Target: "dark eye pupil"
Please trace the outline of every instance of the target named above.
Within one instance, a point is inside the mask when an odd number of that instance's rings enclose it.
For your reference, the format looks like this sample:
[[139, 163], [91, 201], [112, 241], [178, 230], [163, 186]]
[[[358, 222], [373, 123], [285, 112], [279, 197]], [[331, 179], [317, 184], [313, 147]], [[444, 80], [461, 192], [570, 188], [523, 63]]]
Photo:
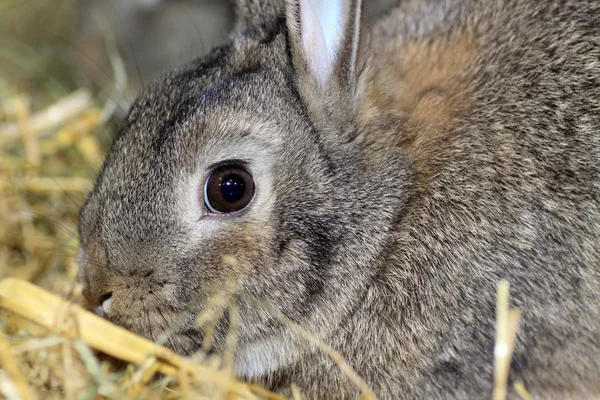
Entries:
[[205, 183], [204, 192], [204, 201], [208, 210], [212, 213], [229, 213], [242, 210], [252, 201], [254, 194], [254, 182], [252, 177], [248, 171], [240, 166], [230, 165], [226, 165], [217, 168], [212, 172]]
[[231, 174], [224, 177], [220, 184], [221, 192], [224, 200], [231, 203], [235, 203], [239, 201], [244, 196], [245, 190], [245, 184], [243, 178], [238, 175]]

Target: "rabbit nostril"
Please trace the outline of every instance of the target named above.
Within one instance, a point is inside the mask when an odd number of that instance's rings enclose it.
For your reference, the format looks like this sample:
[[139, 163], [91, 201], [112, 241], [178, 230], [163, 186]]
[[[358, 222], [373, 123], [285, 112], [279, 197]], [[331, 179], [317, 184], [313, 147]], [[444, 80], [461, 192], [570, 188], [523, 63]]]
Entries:
[[144, 276], [144, 278], [146, 278], [150, 276], [154, 273], [154, 270], [151, 270], [147, 272]]

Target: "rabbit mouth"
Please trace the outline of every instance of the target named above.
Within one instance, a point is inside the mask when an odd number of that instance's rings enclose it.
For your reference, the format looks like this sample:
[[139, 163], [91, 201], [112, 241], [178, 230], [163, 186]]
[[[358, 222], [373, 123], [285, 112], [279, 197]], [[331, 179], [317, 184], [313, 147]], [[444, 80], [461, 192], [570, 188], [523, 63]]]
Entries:
[[95, 297], [84, 291], [84, 295], [86, 300], [86, 308], [90, 311], [99, 316], [103, 318], [107, 318], [109, 312], [111, 307], [112, 301], [112, 292], [101, 296]]
[[108, 293], [108, 294], [101, 297], [100, 301], [100, 305], [99, 305], [93, 309], [93, 312], [97, 315], [104, 318], [109, 316], [107, 315], [109, 315], [112, 303], [112, 293]]

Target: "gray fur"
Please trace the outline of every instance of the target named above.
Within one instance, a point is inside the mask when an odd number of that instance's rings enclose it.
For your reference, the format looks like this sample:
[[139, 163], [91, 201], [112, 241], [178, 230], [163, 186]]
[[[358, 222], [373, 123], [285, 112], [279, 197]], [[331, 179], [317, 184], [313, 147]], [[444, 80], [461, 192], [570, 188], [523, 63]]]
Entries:
[[[186, 355], [200, 347], [203, 334], [192, 318], [210, 291], [232, 278], [238, 283], [239, 335], [236, 369], [240, 377], [268, 382], [272, 388], [288, 394], [291, 382], [310, 398], [351, 398], [359, 394], [328, 357], [313, 348], [251, 299], [263, 300], [337, 349], [381, 398], [488, 398], [492, 388], [495, 288], [501, 278], [511, 281], [511, 303], [523, 311], [511, 374], [539, 398], [587, 398], [600, 395], [600, 8], [596, 1], [405, 1], [374, 24], [370, 34], [364, 24], [359, 38], [348, 38], [330, 83], [317, 89], [298, 48], [294, 6], [272, 1], [241, 0], [239, 20], [229, 44], [176, 71], [146, 89], [134, 105], [81, 214], [80, 226], [83, 257], [80, 276], [90, 297], [113, 296], [109, 319], [152, 339], [175, 327], [166, 344]], [[244, 158], [257, 181], [257, 198], [246, 211], [232, 216], [195, 218], [200, 178], [210, 164], [230, 158]], [[224, 253], [239, 258], [239, 270], [222, 263]], [[215, 350], [223, 349], [225, 323], [216, 333]], [[350, 50], [358, 39], [358, 54]]]

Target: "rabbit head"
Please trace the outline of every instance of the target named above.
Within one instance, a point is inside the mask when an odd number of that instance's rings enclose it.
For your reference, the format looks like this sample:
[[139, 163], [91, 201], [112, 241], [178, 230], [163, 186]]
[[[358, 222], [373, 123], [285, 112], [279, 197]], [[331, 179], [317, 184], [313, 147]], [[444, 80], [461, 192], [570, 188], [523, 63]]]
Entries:
[[[238, 341], [234, 365], [239, 376], [258, 377], [293, 361], [308, 349], [281, 319], [281, 315], [324, 338], [336, 329], [363, 295], [365, 283], [376, 275], [391, 238], [390, 232], [409, 193], [409, 172], [391, 143], [374, 150], [369, 138], [364, 136], [360, 121], [363, 86], [368, 70], [368, 36], [361, 12], [361, 1], [331, 1], [297, 0], [288, 2], [239, 0], [238, 21], [229, 43], [146, 88], [136, 101], [110, 151], [93, 190], [81, 212], [79, 228], [81, 240], [80, 279], [90, 297], [102, 302], [106, 318], [152, 340], [165, 339], [165, 344], [186, 355], [198, 350], [206, 337], [196, 318], [211, 295], [227, 288], [237, 315]], [[231, 319], [231, 307], [223, 313], [212, 338], [215, 351], [222, 349]], [[226, 262], [228, 255], [237, 262]]]

